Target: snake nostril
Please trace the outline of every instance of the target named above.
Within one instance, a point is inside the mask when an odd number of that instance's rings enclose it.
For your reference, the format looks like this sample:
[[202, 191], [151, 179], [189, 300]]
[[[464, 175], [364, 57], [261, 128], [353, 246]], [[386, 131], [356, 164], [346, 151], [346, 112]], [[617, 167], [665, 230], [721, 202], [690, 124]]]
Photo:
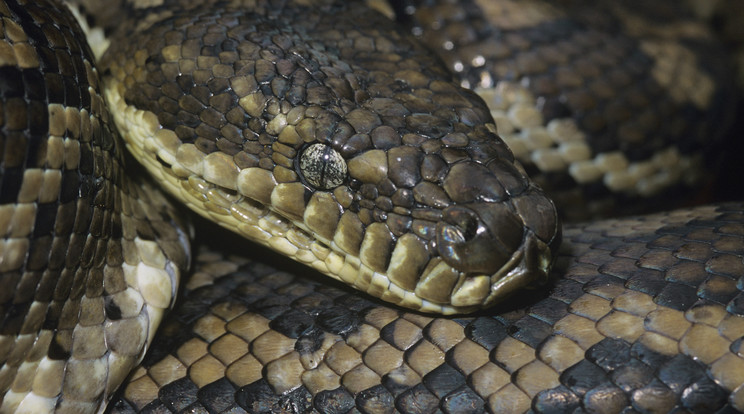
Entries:
[[476, 214], [470, 210], [465, 208], [455, 208], [448, 208], [444, 215], [443, 220], [450, 225], [451, 230], [447, 232], [456, 232], [458, 237], [462, 241], [472, 240], [480, 232], [486, 231], [485, 229], [480, 223]]
[[[522, 227], [512, 222], [511, 216], [508, 212], [504, 215], [501, 209], [493, 205], [486, 211], [479, 212], [479, 208], [476, 204], [469, 207], [452, 206], [444, 211], [442, 222], [437, 225], [437, 248], [442, 259], [457, 270], [468, 273], [479, 273], [492, 274], [498, 271], [510, 258], [519, 245], [517, 241], [521, 241]], [[498, 222], [507, 223], [503, 227], [498, 224], [494, 225], [494, 216], [499, 216]], [[493, 213], [494, 208], [499, 211]], [[501, 234], [505, 232], [514, 234]]]

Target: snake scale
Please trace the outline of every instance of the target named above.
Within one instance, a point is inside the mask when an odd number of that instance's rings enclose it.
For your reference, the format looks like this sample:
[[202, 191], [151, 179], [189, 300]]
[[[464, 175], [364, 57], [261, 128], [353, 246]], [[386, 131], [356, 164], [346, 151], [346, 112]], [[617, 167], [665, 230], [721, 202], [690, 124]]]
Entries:
[[[58, 1], [4, 0], [0, 5], [0, 139], [0, 278], [3, 284], [0, 335], [2, 412], [170, 412], [477, 413], [481, 412], [728, 413], [744, 411], [744, 203], [734, 202], [629, 217], [560, 224], [558, 220], [637, 211], [659, 202], [690, 203], [689, 193], [716, 172], [734, 100], [720, 52], [699, 23], [674, 17], [678, 7], [649, 7], [640, 1], [600, 2], [587, 9], [580, 1], [456, 1], [340, 2], [328, 0], [136, 0], [71, 2], [87, 34]], [[190, 226], [174, 199], [254, 242], [221, 231], [201, 218]]]

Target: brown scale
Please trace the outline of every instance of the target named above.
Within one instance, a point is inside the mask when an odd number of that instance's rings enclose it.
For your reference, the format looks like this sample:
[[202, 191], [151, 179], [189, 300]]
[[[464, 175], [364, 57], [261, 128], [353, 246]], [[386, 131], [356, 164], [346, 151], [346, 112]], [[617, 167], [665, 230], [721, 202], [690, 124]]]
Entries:
[[[136, 240], [162, 243], [154, 256], [167, 257], [168, 270], [175, 278], [187, 265], [189, 252], [182, 229], [175, 228], [176, 218], [162, 197], [124, 175], [122, 145], [114, 131], [98, 90], [98, 80], [84, 36], [72, 17], [53, 11], [62, 6], [55, 2], [6, 1], [0, 4], [2, 48], [2, 113], [0, 127], [0, 211], [2, 227], [0, 277], [5, 288], [2, 296], [0, 334], [0, 411], [24, 410], [43, 412], [56, 408], [61, 412], [94, 412], [107, 401], [139, 357], [148, 338], [148, 331], [139, 329], [144, 317], [158, 318], [132, 303], [124, 268], [150, 259], [147, 248], [135, 247]], [[147, 298], [148, 306], [168, 307]]]
[[[620, 151], [630, 165], [637, 163], [647, 169], [649, 160], [671, 147], [678, 148], [680, 158], [699, 159], [682, 171], [659, 167], [655, 176], [631, 176], [632, 184], [612, 180], [618, 175], [591, 173], [593, 178], [568, 168], [577, 166], [575, 156], [556, 161], [563, 154], [549, 149], [562, 149], [562, 140], [558, 139], [550, 145], [535, 144], [529, 128], [517, 126], [515, 139], [506, 140], [532, 177], [555, 199], [563, 215], [573, 219], [618, 213], [613, 206], [622, 205], [625, 214], [668, 206], [694, 193], [688, 186], [699, 184], [718, 171], [716, 161], [732, 115], [733, 91], [727, 87], [732, 78], [726, 70], [726, 57], [705, 28], [686, 15], [676, 3], [645, 4], [641, 2], [625, 5], [609, 2], [568, 1], [555, 4], [539, 1], [531, 2], [526, 10], [517, 2], [508, 0], [489, 2], [475, 0], [463, 2], [444, 1], [396, 2], [401, 12], [399, 18], [406, 21], [419, 38], [439, 53], [463, 84], [472, 88], [495, 88], [497, 96], [505, 85], [511, 84], [531, 95], [526, 101], [547, 126], [554, 119], [569, 119], [582, 131], [589, 153], [580, 159], [592, 160], [603, 169], [598, 154]], [[546, 149], [549, 159], [516, 149], [512, 141], [524, 139], [528, 149]], [[516, 111], [508, 114], [509, 120], [496, 119], [499, 133], [512, 133], [503, 123], [514, 123]], [[511, 98], [502, 96], [493, 102], [496, 111]], [[676, 178], [664, 180], [664, 173]]]
[[270, 254], [262, 264], [241, 254], [218, 253], [203, 246], [197, 256], [197, 276], [188, 283], [182, 309], [201, 309], [205, 314], [195, 322], [177, 309], [165, 323], [162, 338], [130, 380], [111, 412], [168, 409], [179, 413], [193, 410], [265, 412], [292, 406], [299, 412], [426, 412], [545, 412], [595, 411], [600, 412], [697, 410], [709, 412], [744, 411], [744, 355], [741, 342], [744, 329], [741, 252], [744, 247], [744, 206], [739, 203], [568, 226], [551, 287], [525, 293], [504, 306], [472, 317], [451, 319], [408, 312], [367, 300], [343, 286], [332, 286]]
[[[742, 357], [741, 260], [742, 206], [732, 205], [571, 227], [554, 286], [522, 296], [529, 306], [509, 304], [493, 318], [485, 314], [469, 319], [437, 318], [381, 306], [339, 289], [309, 283], [239, 257], [224, 260], [206, 251], [188, 288], [198, 297], [195, 308], [210, 313], [197, 320], [177, 320], [165, 329], [169, 339], [163, 345], [135, 375], [117, 408], [143, 407], [155, 396], [163, 398], [147, 408], [184, 410], [299, 409], [376, 411], [380, 409], [458, 411], [462, 406], [494, 412], [515, 411], [634, 410], [667, 411], [676, 408], [742, 409]], [[270, 171], [277, 183], [298, 184], [288, 161], [299, 142], [294, 135], [272, 140], [278, 113], [293, 119], [306, 136], [322, 135], [336, 150], [355, 154], [351, 141], [379, 149], [389, 172], [376, 191], [359, 186], [359, 198], [348, 188], [336, 189], [321, 202], [338, 210], [343, 236], [315, 217], [349, 251], [359, 247], [363, 230], [410, 244], [410, 257], [427, 254], [428, 226], [444, 214], [457, 222], [458, 212], [443, 213], [432, 208], [444, 202], [511, 196], [510, 204], [477, 213], [496, 216], [502, 207], [517, 210], [494, 221], [510, 230], [499, 240], [510, 245], [525, 223], [541, 222], [527, 204], [547, 205], [539, 191], [527, 191], [523, 173], [500, 143], [484, 144], [477, 138], [496, 137], [490, 130], [461, 128], [482, 118], [481, 109], [449, 112], [436, 106], [457, 106], [470, 99], [445, 82], [422, 83], [422, 74], [408, 71], [399, 78], [422, 88], [400, 98], [405, 103], [375, 102], [375, 110], [356, 109], [349, 103], [397, 90], [388, 73], [395, 64], [381, 63], [380, 83], [353, 94], [344, 82], [294, 91], [263, 62], [275, 62], [279, 74], [290, 75], [292, 66], [268, 52], [255, 65], [255, 75], [272, 92], [327, 105], [334, 101], [347, 118], [313, 107], [291, 117], [288, 102], [251, 102], [246, 111], [262, 105], [273, 120], [256, 117], [248, 126], [265, 158], [236, 157]], [[56, 363], [40, 382], [16, 377], [11, 390], [18, 393], [28, 389], [53, 399], [61, 411], [95, 410], [101, 397], [86, 391], [104, 386], [109, 396], [115, 385], [102, 383], [94, 360], [107, 352], [107, 344], [134, 360], [142, 350], [135, 345], [138, 309], [127, 294], [125, 269], [117, 267], [121, 262], [152, 265], [164, 256], [179, 264], [186, 262], [181, 233], [169, 226], [172, 217], [137, 199], [165, 204], [158, 196], [119, 175], [119, 142], [99, 135], [110, 123], [105, 115], [90, 122], [94, 140], [72, 148], [70, 166], [103, 179], [83, 180], [83, 202], [65, 205], [60, 234], [72, 234], [66, 255], [48, 259], [64, 267], [59, 287], [39, 290], [62, 302], [61, 292], [69, 290], [71, 299], [56, 307], [61, 323], [54, 339], [22, 337], [16, 342], [35, 346], [20, 370], [31, 371], [48, 340], [72, 358], [66, 367]], [[239, 155], [236, 128], [227, 130], [235, 141], [214, 139], [222, 117], [206, 105], [229, 105], [224, 83], [206, 81], [213, 75], [231, 72], [207, 58], [193, 62], [194, 82], [185, 81], [195, 100], [172, 99], [180, 108], [199, 108], [199, 115], [176, 112], [176, 119], [201, 123], [179, 129], [209, 152], [226, 147], [228, 156]], [[0, 199], [38, 196], [37, 207], [49, 193], [33, 187], [66, 185], [65, 177], [42, 176], [32, 169], [19, 187], [3, 169]], [[13, 237], [40, 229], [29, 206], [12, 211], [21, 224], [4, 218], [11, 241], [3, 245], [4, 265], [22, 261], [23, 242]], [[371, 221], [368, 201], [381, 195], [394, 202], [395, 226]], [[389, 128], [375, 135], [379, 121], [416, 131], [399, 135], [400, 144], [422, 148], [424, 154], [392, 149]], [[64, 109], [65, 123], [51, 122], [71, 143], [89, 127], [68, 118], [76, 113]], [[41, 248], [25, 259], [21, 285], [36, 284], [29, 276], [45, 261]], [[87, 88], [71, 95], [68, 77], [51, 75], [50, 85], [64, 85], [64, 98], [87, 100]], [[13, 167], [36, 157], [4, 142]], [[430, 170], [394, 164], [399, 159], [420, 162], [431, 154], [440, 158]], [[8, 125], [25, 123], [13, 105], [2, 114]], [[284, 195], [302, 200], [305, 188], [286, 185]], [[24, 322], [29, 327], [45, 316], [43, 310], [32, 309]], [[11, 56], [22, 63], [33, 61], [24, 45]], [[370, 48], [369, 39], [347, 36], [353, 48]], [[8, 355], [11, 368], [25, 348], [17, 345]], [[534, 231], [550, 239], [555, 221]], [[59, 73], [68, 76], [77, 65], [61, 62]], [[50, 137], [51, 153], [69, 150]], [[89, 105], [94, 115], [103, 102], [96, 94]], [[54, 239], [54, 252], [65, 252], [65, 240]], [[300, 214], [301, 205], [285, 207], [287, 216]], [[213, 35], [192, 29], [208, 45]], [[142, 72], [125, 70], [136, 81], [142, 81]], [[501, 155], [487, 169], [478, 162], [492, 158]], [[50, 106], [49, 113], [60, 117], [59, 106]], [[379, 171], [362, 168], [362, 174], [375, 176]], [[471, 180], [483, 184], [477, 191], [470, 186]], [[218, 298], [219, 303], [205, 303], [204, 297]], [[110, 341], [116, 334], [126, 337], [124, 341]], [[150, 11], [156, 19], [169, 14]], [[428, 296], [447, 295], [435, 289]], [[114, 199], [113, 209], [101, 204]], [[568, 73], [562, 81], [576, 83]], [[514, 48], [525, 44], [514, 37]], [[407, 113], [409, 107], [426, 113]], [[284, 38], [271, 39], [284, 46]]]
[[[398, 288], [419, 289], [434, 306], [449, 306], [449, 294], [471, 278], [478, 278], [479, 293], [468, 300], [486, 304], [495, 300], [481, 275], [492, 285], [516, 267], [532, 280], [541, 279], [557, 240], [557, 225], [551, 204], [529, 180], [495, 133], [486, 106], [471, 92], [456, 86], [438, 59], [400, 32], [384, 17], [363, 7], [321, 2], [311, 7], [290, 2], [269, 6], [260, 2], [247, 11], [226, 1], [200, 9], [162, 13], [156, 7], [144, 27], [125, 22], [115, 35], [131, 41], [114, 43], [101, 60], [117, 98], [138, 113], [152, 114], [164, 131], [173, 131], [171, 158], [145, 161], [151, 172], [200, 183], [193, 201], [180, 190], [188, 184], [174, 184], [170, 190], [190, 203], [210, 202], [208, 192], [221, 191], [228, 202], [234, 194], [235, 203], [211, 204], [194, 208], [203, 215], [216, 214], [226, 217], [222, 225], [235, 229], [241, 225], [232, 219], [234, 208], [247, 208], [240, 203], [261, 203], [304, 230], [320, 234], [349, 267], [368, 242], [381, 247], [374, 258], [368, 253], [355, 284], [366, 290], [371, 276], [368, 260], [374, 261], [380, 282], [388, 277]], [[391, 254], [402, 236], [414, 234], [430, 259], [409, 264], [417, 268], [418, 280], [385, 271], [385, 265], [397, 266]], [[343, 158], [343, 170], [333, 173], [323, 167], [302, 166], [306, 155], [325, 151], [330, 159]], [[545, 215], [529, 214], [521, 197], [543, 206]], [[272, 237], [254, 228], [239, 230], [255, 240]], [[133, 132], [125, 137], [132, 146], [149, 146]], [[428, 288], [417, 288], [426, 276], [449, 272], [447, 277], [432, 277]], [[365, 229], [378, 223], [376, 233], [381, 241], [365, 236]], [[417, 308], [425, 305], [404, 303], [402, 293], [386, 299]], [[472, 238], [485, 238], [487, 247], [474, 242]], [[456, 305], [460, 311], [472, 310], [466, 305]], [[502, 252], [496, 255], [487, 254], [492, 248]], [[132, 121], [118, 121], [124, 129]], [[341, 278], [335, 270], [325, 271]]]

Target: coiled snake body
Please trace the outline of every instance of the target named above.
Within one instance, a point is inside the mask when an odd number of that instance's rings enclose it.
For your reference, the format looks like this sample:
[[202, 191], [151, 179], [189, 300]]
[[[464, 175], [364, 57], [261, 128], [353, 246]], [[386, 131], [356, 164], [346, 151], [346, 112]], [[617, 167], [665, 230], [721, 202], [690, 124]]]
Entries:
[[[604, 211], [612, 202], [667, 197], [676, 183], [699, 181], [702, 144], [716, 147], [715, 126], [722, 126], [727, 112], [710, 110], [727, 94], [716, 83], [717, 69], [697, 71], [695, 48], [670, 36], [686, 38], [692, 26], [659, 27], [654, 40], [634, 41], [596, 29], [610, 23], [579, 7], [581, 25], [572, 26], [559, 10], [541, 3], [522, 21], [515, 3], [397, 3], [398, 18], [433, 48], [443, 47], [446, 64], [386, 17], [359, 4], [328, 1], [166, 1], [74, 4], [92, 25], [87, 38], [110, 40], [97, 65], [74, 18], [59, 13], [60, 3], [7, 1], [0, 5], [5, 43], [0, 50], [3, 154], [0, 187], [3, 239], [0, 270], [4, 286], [0, 381], [3, 412], [91, 412], [103, 410], [131, 369], [144, 357], [108, 408], [113, 411], [247, 412], [731, 412], [744, 409], [744, 204], [729, 204], [565, 227], [563, 245], [555, 206], [529, 178], [516, 157], [561, 199], [604, 198], [588, 212]], [[191, 230], [171, 206], [133, 167], [138, 160], [170, 193], [203, 216], [394, 306], [314, 280], [309, 268], [245, 258], [262, 247], [198, 228], [192, 271], [178, 305], [157, 336], [154, 332], [189, 266]], [[641, 30], [629, 8], [613, 10], [630, 32]], [[491, 103], [490, 108], [474, 93], [455, 84], [446, 63]], [[488, 25], [489, 7], [500, 8], [500, 30]], [[476, 314], [469, 317], [436, 317], [427, 312]], [[512, 154], [498, 135], [517, 147]], [[596, 103], [617, 93], [621, 100]], [[564, 39], [551, 47], [545, 37]], [[124, 154], [124, 141], [137, 161]], [[605, 47], [605, 54], [582, 51]]]

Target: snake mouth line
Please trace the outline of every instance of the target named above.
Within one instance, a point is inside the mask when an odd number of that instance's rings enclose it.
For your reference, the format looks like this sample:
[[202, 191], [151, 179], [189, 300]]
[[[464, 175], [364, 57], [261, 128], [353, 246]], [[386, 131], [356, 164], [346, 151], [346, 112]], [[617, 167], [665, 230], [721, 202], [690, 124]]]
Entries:
[[[153, 157], [141, 158], [151, 162], [145, 166], [154, 171], [169, 191], [199, 214], [213, 220], [217, 219], [221, 226], [243, 235], [252, 241], [269, 247], [324, 274], [372, 296], [406, 308], [449, 315], [469, 313], [496, 303], [505, 298], [511, 293], [546, 277], [550, 259], [536, 260], [528, 252], [535, 245], [541, 245], [541, 250], [549, 252], [549, 248], [529, 231], [525, 236], [523, 244], [495, 274], [467, 273], [455, 269], [439, 256], [427, 257], [425, 265], [416, 256], [415, 246], [419, 245], [412, 234], [402, 238], [399, 249], [393, 249], [388, 266], [398, 278], [406, 276], [410, 271], [421, 270], [412, 287], [404, 287], [394, 281], [392, 275], [377, 271], [363, 262], [360, 256], [347, 253], [334, 241], [314, 236], [304, 223], [299, 223], [248, 198], [244, 198], [230, 205], [230, 215], [219, 214], [213, 203], [223, 194], [231, 193], [202, 181], [197, 187], [204, 193], [182, 187], [175, 177], [160, 172], [161, 164]], [[528, 272], [526, 264], [531, 262], [532, 266]]]
[[[223, 53], [190, 40], [188, 49], [175, 43], [113, 48], [101, 59], [107, 68], [106, 93], [117, 123], [135, 155], [174, 194], [201, 215], [374, 296], [413, 309], [441, 313], [466, 313], [485, 307], [515, 288], [543, 279], [552, 257], [551, 247], [559, 224], [554, 206], [534, 184], [499, 137], [485, 104], [473, 92], [460, 88], [437, 60], [396, 30], [359, 50], [342, 41], [337, 52], [317, 46], [327, 41], [334, 45], [343, 31], [353, 37], [374, 35], [334, 24], [312, 34], [260, 14], [231, 9], [219, 16], [211, 12], [199, 14], [204, 24], [226, 28], [233, 48], [233, 38], [246, 38], [250, 47]], [[187, 32], [187, 20], [170, 16], [137, 36]], [[326, 25], [325, 17], [318, 15], [317, 25]], [[333, 11], [345, 17], [343, 7]]]
[[[393, 237], [384, 222], [364, 226], [354, 213], [340, 209], [332, 192], [316, 192], [309, 196], [303, 183], [277, 183], [271, 172], [260, 168], [248, 168], [238, 171], [225, 168], [219, 153], [203, 154], [189, 144], [174, 145], [173, 132], [162, 129], [154, 114], [128, 106], [117, 92], [116, 85], [110, 85], [107, 99], [120, 115], [115, 118], [137, 159], [174, 195], [199, 214], [217, 222], [223, 226], [370, 295], [407, 308], [445, 314], [469, 313], [494, 304], [521, 288], [545, 281], [552, 261], [554, 241], [544, 242], [531, 228], [521, 225], [531, 217], [520, 217], [524, 208], [512, 200], [509, 207], [501, 203], [480, 203], [444, 209], [444, 220], [434, 225], [438, 235], [428, 242], [412, 232]], [[182, 162], [185, 153], [200, 157], [196, 162]], [[538, 194], [531, 189], [526, 199]]]
[[[471, 313], [507, 298], [513, 292], [546, 280], [551, 261], [548, 255], [535, 256], [529, 252], [535, 250], [550, 254], [550, 248], [529, 231], [525, 236], [522, 245], [497, 272], [490, 274], [457, 271], [440, 256], [429, 257], [424, 265], [416, 263], [415, 252], [405, 251], [416, 236], [404, 237], [399, 250], [393, 250], [388, 267], [394, 271], [396, 276], [377, 271], [363, 262], [360, 256], [347, 253], [334, 241], [314, 236], [304, 224], [296, 222], [283, 215], [247, 198], [235, 203], [231, 208], [233, 213], [229, 217], [214, 215], [214, 209], [194, 208], [204, 203], [190, 191], [184, 191], [182, 187], [172, 192], [200, 214], [211, 219], [220, 218], [219, 223], [224, 227], [237, 232], [251, 240], [267, 246], [328, 276], [369, 295], [405, 308], [447, 315]], [[421, 269], [417, 282], [411, 287], [402, 286], [394, 281], [394, 277], [415, 269]], [[214, 194], [223, 190], [215, 187], [206, 192], [214, 200]]]
[[[736, 94], [704, 27], [662, 6], [569, 3], [566, 14], [540, 0], [408, 0], [380, 17], [363, 6], [376, 0], [220, 0], [188, 1], [0, 0], [4, 38], [0, 45], [0, 233], [3, 327], [0, 339], [0, 412], [129, 412], [153, 410], [375, 412], [386, 406], [400, 412], [744, 411], [744, 202], [692, 207], [724, 195], [701, 187], [705, 180], [732, 176], [719, 168], [737, 155], [716, 158], [726, 136]], [[637, 217], [641, 210], [674, 207], [684, 209]], [[77, 6], [85, 34], [65, 8]], [[671, 193], [690, 189], [706, 194], [682, 198]], [[185, 205], [208, 220], [186, 216]], [[568, 223], [563, 238], [557, 209]]]

